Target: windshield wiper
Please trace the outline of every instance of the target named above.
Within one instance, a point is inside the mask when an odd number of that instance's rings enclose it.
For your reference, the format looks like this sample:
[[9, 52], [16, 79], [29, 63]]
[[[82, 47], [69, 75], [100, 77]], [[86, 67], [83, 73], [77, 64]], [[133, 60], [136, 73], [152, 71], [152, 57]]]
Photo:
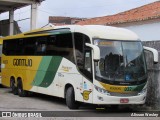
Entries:
[[128, 61], [127, 54], [126, 56], [125, 59], [126, 57], [125, 67], [127, 67]]

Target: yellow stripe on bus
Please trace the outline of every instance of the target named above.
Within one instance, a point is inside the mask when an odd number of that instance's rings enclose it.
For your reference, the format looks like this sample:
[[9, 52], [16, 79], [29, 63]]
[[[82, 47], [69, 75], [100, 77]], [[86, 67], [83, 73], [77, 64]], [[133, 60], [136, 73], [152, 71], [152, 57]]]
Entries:
[[146, 83], [144, 83], [140, 85], [129, 86], [125, 86], [111, 85], [100, 82], [99, 82], [103, 87], [105, 89], [110, 92], [124, 93], [127, 93], [137, 91], [141, 91], [144, 87]]

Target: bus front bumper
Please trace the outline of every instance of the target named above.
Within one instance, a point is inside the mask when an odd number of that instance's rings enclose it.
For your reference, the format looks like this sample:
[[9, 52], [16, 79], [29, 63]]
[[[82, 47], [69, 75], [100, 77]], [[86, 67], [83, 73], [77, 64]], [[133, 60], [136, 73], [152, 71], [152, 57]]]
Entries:
[[102, 105], [109, 104], [114, 104], [112, 105], [117, 104], [144, 104], [146, 99], [146, 92], [142, 94], [135, 96], [129, 96], [125, 97], [121, 96], [115, 96], [105, 95], [101, 93], [99, 93], [99, 92], [95, 90], [94, 92], [93, 99], [93, 104], [104, 104]]

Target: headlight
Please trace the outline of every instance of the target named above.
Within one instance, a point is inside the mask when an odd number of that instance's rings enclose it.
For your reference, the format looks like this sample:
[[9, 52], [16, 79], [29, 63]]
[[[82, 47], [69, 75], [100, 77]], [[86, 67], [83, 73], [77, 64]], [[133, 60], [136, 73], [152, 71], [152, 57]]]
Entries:
[[96, 86], [94, 86], [97, 91], [101, 93], [106, 95], [110, 95], [110, 93], [106, 90], [95, 85]]

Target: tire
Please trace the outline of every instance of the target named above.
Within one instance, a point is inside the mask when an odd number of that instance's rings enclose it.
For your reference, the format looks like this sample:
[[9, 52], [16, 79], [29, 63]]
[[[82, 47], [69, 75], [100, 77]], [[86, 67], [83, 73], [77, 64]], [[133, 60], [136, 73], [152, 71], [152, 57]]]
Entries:
[[21, 97], [26, 97], [27, 95], [27, 91], [23, 90], [23, 85], [21, 80], [18, 80], [17, 89], [18, 87], [18, 95]]
[[13, 79], [11, 79], [10, 83], [10, 87], [13, 94], [16, 95], [18, 94], [18, 91], [16, 86], [15, 85], [15, 80]]
[[73, 109], [78, 109], [80, 105], [79, 102], [76, 102], [75, 99], [74, 91], [73, 87], [69, 87], [66, 92], [66, 103], [68, 107], [68, 108]]

